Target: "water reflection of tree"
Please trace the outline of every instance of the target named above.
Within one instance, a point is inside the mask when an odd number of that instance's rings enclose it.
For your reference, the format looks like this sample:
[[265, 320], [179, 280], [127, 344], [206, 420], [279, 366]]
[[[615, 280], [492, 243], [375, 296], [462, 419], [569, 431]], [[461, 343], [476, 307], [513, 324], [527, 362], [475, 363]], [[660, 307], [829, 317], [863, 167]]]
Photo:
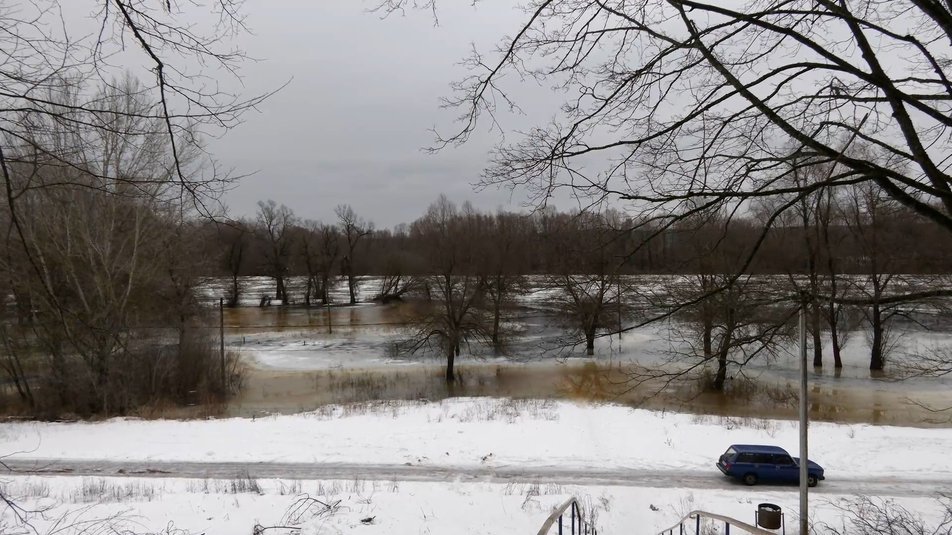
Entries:
[[585, 362], [582, 366], [569, 368], [565, 373], [563, 384], [565, 390], [570, 397], [589, 399], [607, 399], [615, 397], [620, 391], [618, 380], [612, 380], [612, 369], [601, 366], [595, 362]]

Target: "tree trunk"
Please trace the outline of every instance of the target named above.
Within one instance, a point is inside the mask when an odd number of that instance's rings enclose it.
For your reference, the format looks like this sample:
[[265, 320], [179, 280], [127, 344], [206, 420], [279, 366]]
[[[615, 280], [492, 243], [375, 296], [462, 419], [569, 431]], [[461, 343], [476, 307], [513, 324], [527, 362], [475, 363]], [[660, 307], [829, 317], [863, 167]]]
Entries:
[[348, 278], [348, 284], [350, 304], [355, 305], [357, 301], [356, 296], [356, 283], [355, 278], [352, 272], [348, 272], [347, 276]]
[[872, 310], [871, 324], [873, 335], [872, 340], [870, 364], [869, 369], [873, 371], [882, 371], [884, 366], [883, 343], [883, 336], [884, 332], [882, 321], [882, 314], [881, 309], [878, 303], [874, 303]]
[[100, 354], [96, 356], [96, 387], [99, 394], [101, 394], [101, 405], [99, 409], [104, 414], [109, 414], [109, 408], [108, 398], [109, 390], [109, 376], [108, 355], [104, 354]]
[[836, 339], [838, 333], [834, 330], [832, 334], [833, 338], [832, 340], [833, 348], [833, 367], [838, 369], [843, 367], [843, 361], [840, 357], [840, 341]]
[[720, 392], [724, 391], [724, 386], [726, 382], [727, 358], [727, 349], [720, 351], [717, 357], [718, 367], [713, 385], [713, 390]]
[[[828, 305], [827, 319], [831, 335], [831, 343], [834, 362], [834, 367], [838, 369], [842, 368], [841, 349], [839, 338], [838, 320], [839, 312], [835, 303], [831, 300]], [[835, 296], [835, 277], [831, 285], [832, 289], [831, 296]]]
[[594, 356], [594, 342], [597, 326], [597, 324], [593, 321], [588, 327], [585, 332], [586, 342], [586, 356]]
[[732, 343], [733, 331], [736, 327], [734, 320], [734, 313], [733, 308], [728, 307], [726, 315], [725, 328], [725, 332], [723, 338], [720, 343], [720, 347], [717, 356], [718, 366], [713, 387], [715, 391], [723, 392], [726, 381], [727, 361]]
[[229, 307], [236, 307], [238, 304], [240, 296], [240, 291], [239, 278], [237, 273], [232, 273], [231, 290], [231, 294], [227, 303]]
[[320, 293], [322, 304], [327, 305], [329, 302], [328, 291], [329, 293], [329, 276], [325, 273], [321, 275], [321, 284]]
[[281, 300], [282, 304], [286, 304], [286, 292], [285, 283], [283, 275], [278, 274], [280, 275], [276, 275], [276, 285], [275, 300]]
[[500, 326], [500, 300], [497, 293], [497, 297], [494, 300], [494, 315], [491, 341], [495, 352], [498, 354], [500, 349], [499, 330]]
[[823, 359], [822, 342], [820, 330], [820, 307], [815, 304], [811, 304], [810, 309], [810, 321], [812, 333], [813, 345], [813, 363], [814, 367], [822, 367], [823, 363]]
[[457, 345], [454, 340], [449, 340], [447, 344], [447, 364], [445, 377], [446, 383], [454, 383], [455, 381], [454, 365]]

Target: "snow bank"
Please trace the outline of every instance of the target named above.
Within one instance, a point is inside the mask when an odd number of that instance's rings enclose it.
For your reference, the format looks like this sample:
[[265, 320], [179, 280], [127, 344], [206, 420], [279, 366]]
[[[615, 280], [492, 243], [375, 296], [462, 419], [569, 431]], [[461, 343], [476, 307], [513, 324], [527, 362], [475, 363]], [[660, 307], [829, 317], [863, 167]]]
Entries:
[[[65, 459], [134, 461], [358, 463], [365, 464], [403, 464], [470, 467], [477, 466], [558, 467], [584, 469], [712, 470], [716, 458], [732, 443], [769, 443], [797, 452], [798, 440], [797, 422], [698, 416], [642, 410], [607, 404], [585, 404], [560, 401], [528, 401], [488, 398], [459, 398], [435, 402], [393, 402], [332, 407], [306, 414], [193, 421], [117, 419], [94, 423], [5, 423], [0, 426], [0, 446], [13, 459]], [[952, 429], [930, 429], [814, 423], [810, 431], [810, 457], [824, 466], [830, 479], [891, 477], [952, 479]]]

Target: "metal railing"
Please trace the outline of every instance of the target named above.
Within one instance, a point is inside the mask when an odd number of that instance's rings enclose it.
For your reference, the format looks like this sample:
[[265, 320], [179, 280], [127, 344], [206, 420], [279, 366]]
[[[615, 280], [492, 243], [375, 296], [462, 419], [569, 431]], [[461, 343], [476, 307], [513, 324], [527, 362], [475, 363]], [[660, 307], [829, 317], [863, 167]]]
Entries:
[[732, 531], [732, 527], [740, 531], [740, 533], [746, 533], [754, 535], [777, 535], [776, 532], [763, 529], [747, 523], [726, 516], [697, 510], [699, 511], [694, 511], [683, 517], [680, 521], [669, 528], [660, 531], [658, 535], [701, 535], [702, 518], [710, 519], [718, 523], [723, 523], [724, 527], [723, 535], [730, 535]]
[[585, 520], [582, 509], [576, 498], [572, 497], [558, 508], [546, 519], [537, 535], [553, 535], [553, 527], [558, 528], [554, 533], [561, 535], [597, 535], [598, 531], [591, 520]]

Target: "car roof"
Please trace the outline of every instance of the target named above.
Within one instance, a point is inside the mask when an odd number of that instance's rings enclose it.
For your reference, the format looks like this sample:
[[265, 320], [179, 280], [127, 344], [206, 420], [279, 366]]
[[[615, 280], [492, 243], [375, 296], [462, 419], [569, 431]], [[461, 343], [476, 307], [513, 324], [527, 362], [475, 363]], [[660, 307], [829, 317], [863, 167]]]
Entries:
[[755, 445], [735, 444], [730, 447], [739, 453], [774, 453], [787, 454], [786, 450], [777, 446], [763, 445]]

